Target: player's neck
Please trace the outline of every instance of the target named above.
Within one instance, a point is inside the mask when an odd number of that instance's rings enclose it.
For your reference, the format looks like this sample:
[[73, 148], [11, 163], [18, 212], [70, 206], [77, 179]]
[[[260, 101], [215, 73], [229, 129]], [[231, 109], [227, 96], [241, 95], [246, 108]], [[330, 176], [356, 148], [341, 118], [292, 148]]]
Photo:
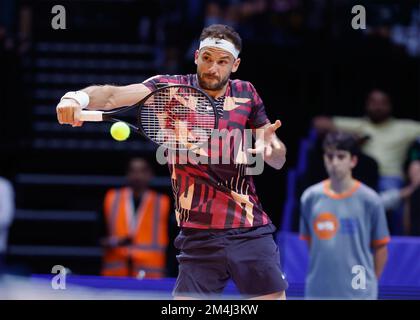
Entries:
[[203, 89], [208, 95], [214, 99], [217, 99], [225, 94], [227, 89], [228, 83], [229, 82], [227, 82], [222, 89], [218, 90], [209, 90]]
[[330, 183], [329, 188], [333, 193], [338, 194], [344, 193], [350, 190], [353, 186], [355, 182], [351, 174], [348, 175], [342, 178], [338, 178], [330, 177]]

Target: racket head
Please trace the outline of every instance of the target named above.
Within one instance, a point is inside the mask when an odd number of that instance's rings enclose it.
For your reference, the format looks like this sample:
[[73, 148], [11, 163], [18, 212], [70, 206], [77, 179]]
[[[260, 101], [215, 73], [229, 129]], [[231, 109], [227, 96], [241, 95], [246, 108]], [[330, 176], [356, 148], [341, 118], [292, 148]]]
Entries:
[[217, 128], [219, 119], [215, 103], [211, 97], [205, 92], [199, 88], [193, 86], [180, 84], [172, 84], [158, 88], [152, 92], [136, 105], [138, 107], [137, 124], [138, 129], [142, 134], [155, 143], [171, 150], [192, 150], [198, 148], [208, 141], [211, 137], [213, 130]]

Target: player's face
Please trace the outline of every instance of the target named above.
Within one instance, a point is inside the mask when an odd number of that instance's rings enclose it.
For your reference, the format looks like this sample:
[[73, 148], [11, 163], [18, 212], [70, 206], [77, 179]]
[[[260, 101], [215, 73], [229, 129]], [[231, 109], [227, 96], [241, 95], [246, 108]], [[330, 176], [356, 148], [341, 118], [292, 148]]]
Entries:
[[127, 175], [128, 184], [134, 189], [143, 188], [147, 188], [152, 178], [152, 172], [147, 162], [141, 159], [133, 159], [130, 163], [128, 170]]
[[236, 71], [238, 69], [240, 62], [240, 58], [236, 59], [228, 52], [218, 48], [206, 47], [199, 51], [197, 50], [195, 54], [195, 62], [197, 65], [197, 75], [200, 87], [206, 90], [213, 91], [217, 91], [223, 89], [229, 79], [231, 73]]
[[324, 163], [329, 176], [331, 178], [341, 179], [351, 175], [352, 169], [356, 166], [357, 162], [357, 156], [352, 156], [350, 152], [342, 150], [331, 149], [324, 152]]

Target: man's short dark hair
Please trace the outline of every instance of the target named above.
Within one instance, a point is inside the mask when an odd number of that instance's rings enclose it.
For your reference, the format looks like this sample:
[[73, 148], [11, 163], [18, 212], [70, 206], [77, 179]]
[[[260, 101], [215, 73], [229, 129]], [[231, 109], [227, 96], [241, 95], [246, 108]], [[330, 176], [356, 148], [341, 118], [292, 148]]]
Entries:
[[231, 27], [227, 25], [217, 24], [213, 24], [203, 29], [200, 36], [200, 41], [201, 41], [209, 37], [213, 38], [224, 39], [229, 41], [232, 42], [237, 50], [241, 51], [242, 47], [242, 40], [238, 33]]
[[350, 152], [351, 155], [358, 155], [360, 151], [359, 149], [359, 145], [358, 141], [353, 134], [345, 132], [339, 131], [334, 131], [336, 132], [331, 132], [327, 134], [323, 142], [323, 147], [324, 151], [331, 150], [331, 149], [336, 150], [341, 150]]
[[146, 167], [147, 165], [148, 170], [153, 171], [153, 168], [149, 160], [145, 158], [136, 156], [132, 157], [130, 157], [127, 162], [126, 166], [126, 170], [128, 171], [133, 163], [139, 161], [145, 163]]

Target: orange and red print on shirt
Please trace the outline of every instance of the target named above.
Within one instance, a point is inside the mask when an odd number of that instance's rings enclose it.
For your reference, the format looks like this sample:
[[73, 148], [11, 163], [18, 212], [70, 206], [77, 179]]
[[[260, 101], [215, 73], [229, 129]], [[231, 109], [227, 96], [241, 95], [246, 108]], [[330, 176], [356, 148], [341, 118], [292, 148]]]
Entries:
[[[221, 160], [217, 165], [211, 160], [207, 164], [193, 161], [182, 161], [183, 154], [176, 154], [174, 163], [169, 164], [178, 223], [182, 227], [206, 229], [224, 229], [265, 225], [271, 222], [264, 210], [258, 198], [252, 176], [246, 174], [247, 164], [238, 160], [240, 158], [236, 153], [233, 142], [226, 151], [220, 144], [217, 148], [218, 152], [217, 157], [221, 158], [228, 153], [229, 163], [223, 164]], [[218, 130], [223, 131], [241, 133], [246, 129], [252, 129], [262, 127], [270, 122], [266, 115], [264, 104], [252, 84], [248, 82], [239, 80], [229, 80], [226, 92], [223, 96], [215, 100], [219, 115]], [[143, 83], [151, 90], [155, 90], [159, 84], [185, 84], [199, 87], [196, 74], [189, 75], [157, 76], [147, 80]], [[204, 152], [210, 159], [214, 158], [211, 145]], [[245, 139], [242, 144], [246, 144]]]

